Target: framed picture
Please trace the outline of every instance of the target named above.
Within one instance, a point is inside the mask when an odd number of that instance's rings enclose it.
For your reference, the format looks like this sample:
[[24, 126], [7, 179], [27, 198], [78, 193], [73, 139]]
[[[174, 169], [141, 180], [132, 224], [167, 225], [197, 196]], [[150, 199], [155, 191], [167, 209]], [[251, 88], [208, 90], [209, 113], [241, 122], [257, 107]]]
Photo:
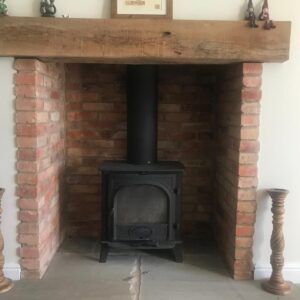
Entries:
[[172, 19], [173, 15], [173, 0], [111, 0], [112, 12], [112, 17], [115, 18], [163, 18]]

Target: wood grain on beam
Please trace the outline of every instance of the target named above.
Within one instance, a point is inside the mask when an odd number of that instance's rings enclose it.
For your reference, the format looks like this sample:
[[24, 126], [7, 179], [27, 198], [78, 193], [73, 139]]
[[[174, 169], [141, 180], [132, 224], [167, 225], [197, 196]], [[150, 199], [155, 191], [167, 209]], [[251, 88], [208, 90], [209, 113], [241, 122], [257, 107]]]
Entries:
[[245, 21], [202, 21], [143, 19], [138, 20], [114, 19], [78, 19], [44, 18], [3, 17], [0, 20], [0, 56], [49, 58], [58, 60], [63, 59], [70, 61], [116, 63], [158, 63], [215, 64], [239, 62], [282, 62], [288, 60], [289, 56], [291, 22], [276, 22], [277, 28], [273, 30], [264, 30], [261, 23], [259, 29], [250, 29]]

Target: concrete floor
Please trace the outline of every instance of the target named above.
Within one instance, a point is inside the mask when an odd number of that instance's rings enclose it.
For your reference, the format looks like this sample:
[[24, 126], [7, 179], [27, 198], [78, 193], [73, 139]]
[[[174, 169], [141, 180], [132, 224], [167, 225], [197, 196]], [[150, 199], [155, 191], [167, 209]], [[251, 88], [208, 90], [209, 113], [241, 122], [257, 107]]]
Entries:
[[168, 253], [155, 252], [151, 253], [116, 251], [110, 253], [107, 264], [101, 264], [97, 263], [99, 250], [96, 243], [92, 241], [75, 240], [67, 240], [55, 257], [45, 277], [40, 281], [24, 281], [16, 282], [15, 288], [10, 292], [0, 296], [0, 300], [107, 300], [192, 300], [211, 299], [216, 300], [223, 299], [227, 300], [282, 299], [293, 300], [300, 300], [300, 286], [295, 286], [291, 296], [279, 297], [266, 293], [260, 289], [260, 282], [250, 281], [237, 282], [232, 280], [227, 273], [221, 261], [211, 246], [204, 246], [199, 243], [195, 243], [191, 246], [187, 246], [185, 252], [185, 260], [184, 264], [178, 264], [170, 260]]

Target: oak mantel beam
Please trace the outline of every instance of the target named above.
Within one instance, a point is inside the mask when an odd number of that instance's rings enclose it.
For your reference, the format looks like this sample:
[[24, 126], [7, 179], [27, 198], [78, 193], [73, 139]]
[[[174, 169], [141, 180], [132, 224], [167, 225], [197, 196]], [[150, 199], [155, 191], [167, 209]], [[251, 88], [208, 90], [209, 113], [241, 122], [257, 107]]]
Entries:
[[17, 57], [36, 57], [44, 59], [86, 62], [121, 63], [193, 64], [219, 64], [239, 62], [283, 62], [289, 59], [291, 22], [276, 22], [277, 28], [273, 30], [263, 30], [263, 23], [259, 23], [259, 29], [250, 29], [245, 21], [202, 21], [180, 20], [136, 19], [93, 19], [10, 17], [0, 17], [0, 56]]

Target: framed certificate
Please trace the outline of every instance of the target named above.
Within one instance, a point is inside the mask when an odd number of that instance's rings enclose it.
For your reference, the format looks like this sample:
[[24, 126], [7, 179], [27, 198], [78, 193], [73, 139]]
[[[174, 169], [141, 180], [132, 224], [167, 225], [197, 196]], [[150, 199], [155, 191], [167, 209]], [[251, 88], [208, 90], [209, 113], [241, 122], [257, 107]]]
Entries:
[[167, 18], [172, 19], [173, 15], [173, 0], [112, 0], [112, 17], [115, 18]]

